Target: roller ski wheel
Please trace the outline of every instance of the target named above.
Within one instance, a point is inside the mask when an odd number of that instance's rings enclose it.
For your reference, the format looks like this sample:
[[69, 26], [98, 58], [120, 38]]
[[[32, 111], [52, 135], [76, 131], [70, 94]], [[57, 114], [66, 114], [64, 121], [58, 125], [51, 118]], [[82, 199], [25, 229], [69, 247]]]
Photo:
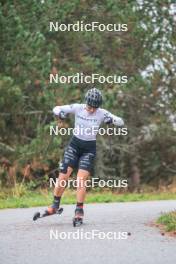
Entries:
[[37, 219], [53, 215], [58, 214], [58, 215], [62, 214], [63, 210], [63, 208], [60, 208], [56, 210], [53, 209], [55, 208], [48, 208], [42, 215], [40, 212], [36, 212], [33, 217], [33, 221], [36, 221]]
[[82, 208], [76, 208], [75, 213], [75, 215], [73, 219], [73, 226], [76, 227], [77, 227], [83, 224], [83, 220], [84, 212]]
[[83, 223], [83, 218], [78, 217], [74, 217], [73, 220], [73, 227], [78, 227], [82, 225]]

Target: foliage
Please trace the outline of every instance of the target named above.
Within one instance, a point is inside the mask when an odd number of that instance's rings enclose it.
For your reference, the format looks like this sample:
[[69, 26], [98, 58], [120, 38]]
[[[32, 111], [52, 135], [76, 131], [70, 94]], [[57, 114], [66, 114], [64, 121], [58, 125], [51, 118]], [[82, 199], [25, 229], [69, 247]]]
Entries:
[[[138, 193], [126, 193], [118, 194], [111, 191], [105, 190], [101, 191], [96, 189], [87, 193], [86, 203], [101, 203], [120, 202], [141, 201], [164, 200], [172, 200], [176, 198], [176, 194], [172, 193], [159, 193], [153, 192], [140, 194]], [[0, 194], [0, 209], [9, 208], [22, 208], [38, 206], [45, 206], [51, 203], [53, 198], [53, 194], [47, 189], [41, 189], [43, 190], [38, 189], [37, 191], [26, 191], [23, 195], [17, 196], [12, 194], [11, 190], [5, 193], [1, 191]], [[76, 200], [75, 191], [67, 189], [64, 194], [62, 200], [62, 204], [75, 204]]]
[[176, 211], [171, 211], [173, 212], [165, 213], [166, 214], [163, 213], [159, 218], [157, 222], [164, 225], [165, 226], [165, 230], [168, 231], [176, 231]]

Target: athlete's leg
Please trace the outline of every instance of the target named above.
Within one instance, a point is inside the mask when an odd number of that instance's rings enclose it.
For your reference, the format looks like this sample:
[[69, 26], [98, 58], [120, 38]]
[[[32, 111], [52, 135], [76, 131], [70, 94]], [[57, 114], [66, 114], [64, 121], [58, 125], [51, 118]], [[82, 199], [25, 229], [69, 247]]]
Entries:
[[58, 177], [56, 185], [54, 189], [54, 196], [59, 197], [61, 197], [64, 191], [66, 186], [66, 182], [67, 182], [73, 170], [73, 168], [69, 167], [67, 168], [67, 172], [65, 173], [60, 172], [59, 175], [59, 177]]
[[86, 194], [86, 187], [85, 185], [86, 181], [90, 174], [90, 172], [82, 169], [79, 169], [77, 175], [77, 196], [76, 194], [77, 198], [77, 203], [84, 203], [85, 198]]
[[[54, 190], [54, 198], [53, 205], [49, 208], [54, 208], [55, 210], [59, 208], [60, 204], [61, 197], [65, 189], [66, 185], [66, 183], [72, 172], [74, 167], [76, 167], [76, 166], [78, 162], [78, 156], [77, 149], [75, 149], [70, 143], [65, 150], [63, 159], [61, 163], [60, 164], [60, 172], [59, 177], [58, 177], [56, 186]], [[52, 213], [52, 210], [51, 211]]]
[[84, 212], [83, 210], [83, 206], [86, 194], [86, 181], [92, 171], [94, 163], [95, 156], [95, 152], [87, 152], [83, 153], [79, 161], [79, 168], [77, 176], [78, 187], [77, 188], [77, 203], [75, 213], [75, 217], [83, 217]]
[[[75, 212], [75, 217], [74, 219], [83, 219], [84, 213], [83, 206], [86, 194], [86, 181], [91, 172], [88, 171], [83, 169], [79, 169], [78, 171], [77, 178], [77, 202]], [[82, 224], [82, 220], [81, 221]]]
[[73, 170], [73, 168], [68, 166], [66, 172], [60, 172], [57, 180], [56, 185], [54, 189], [54, 198], [53, 203], [49, 208], [48, 206], [47, 213], [50, 214], [54, 214], [58, 209], [60, 205], [60, 201], [63, 193], [66, 187], [66, 185], [67, 181], [71, 174]]

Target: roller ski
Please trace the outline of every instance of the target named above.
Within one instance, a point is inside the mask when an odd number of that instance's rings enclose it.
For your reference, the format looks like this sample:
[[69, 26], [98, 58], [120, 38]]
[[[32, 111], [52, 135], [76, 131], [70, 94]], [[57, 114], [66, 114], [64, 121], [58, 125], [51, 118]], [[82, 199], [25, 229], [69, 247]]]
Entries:
[[73, 219], [73, 226], [76, 227], [81, 226], [83, 224], [83, 220], [84, 212], [82, 208], [76, 208], [75, 213], [75, 215]]
[[63, 208], [57, 208], [49, 207], [42, 215], [40, 212], [36, 212], [33, 217], [33, 221], [36, 221], [37, 219], [49, 216], [54, 215], [56, 214], [61, 215], [63, 211]]

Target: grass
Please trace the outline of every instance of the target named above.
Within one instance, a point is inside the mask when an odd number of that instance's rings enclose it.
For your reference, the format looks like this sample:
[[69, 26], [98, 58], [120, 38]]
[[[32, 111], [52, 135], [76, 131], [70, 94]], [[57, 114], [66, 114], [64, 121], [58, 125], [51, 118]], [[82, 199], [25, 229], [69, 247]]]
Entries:
[[162, 224], [164, 227], [165, 231], [169, 232], [174, 231], [176, 231], [176, 210], [168, 213], [165, 213], [160, 216], [157, 221], [157, 223]]
[[[23, 208], [39, 206], [47, 206], [52, 203], [53, 197], [52, 192], [47, 190], [29, 191], [24, 189], [20, 190], [8, 192], [10, 191], [0, 191], [0, 209], [11, 208]], [[95, 190], [88, 193], [86, 197], [86, 203], [98, 203], [121, 202], [141, 201], [164, 200], [172, 200], [176, 199], [176, 193], [166, 193], [168, 192], [160, 193], [156, 192], [152, 193], [128, 193], [120, 194], [114, 193], [108, 190], [98, 191], [100, 190]], [[75, 191], [69, 189], [66, 190], [62, 199], [62, 204], [73, 204], [76, 202], [76, 198]]]

